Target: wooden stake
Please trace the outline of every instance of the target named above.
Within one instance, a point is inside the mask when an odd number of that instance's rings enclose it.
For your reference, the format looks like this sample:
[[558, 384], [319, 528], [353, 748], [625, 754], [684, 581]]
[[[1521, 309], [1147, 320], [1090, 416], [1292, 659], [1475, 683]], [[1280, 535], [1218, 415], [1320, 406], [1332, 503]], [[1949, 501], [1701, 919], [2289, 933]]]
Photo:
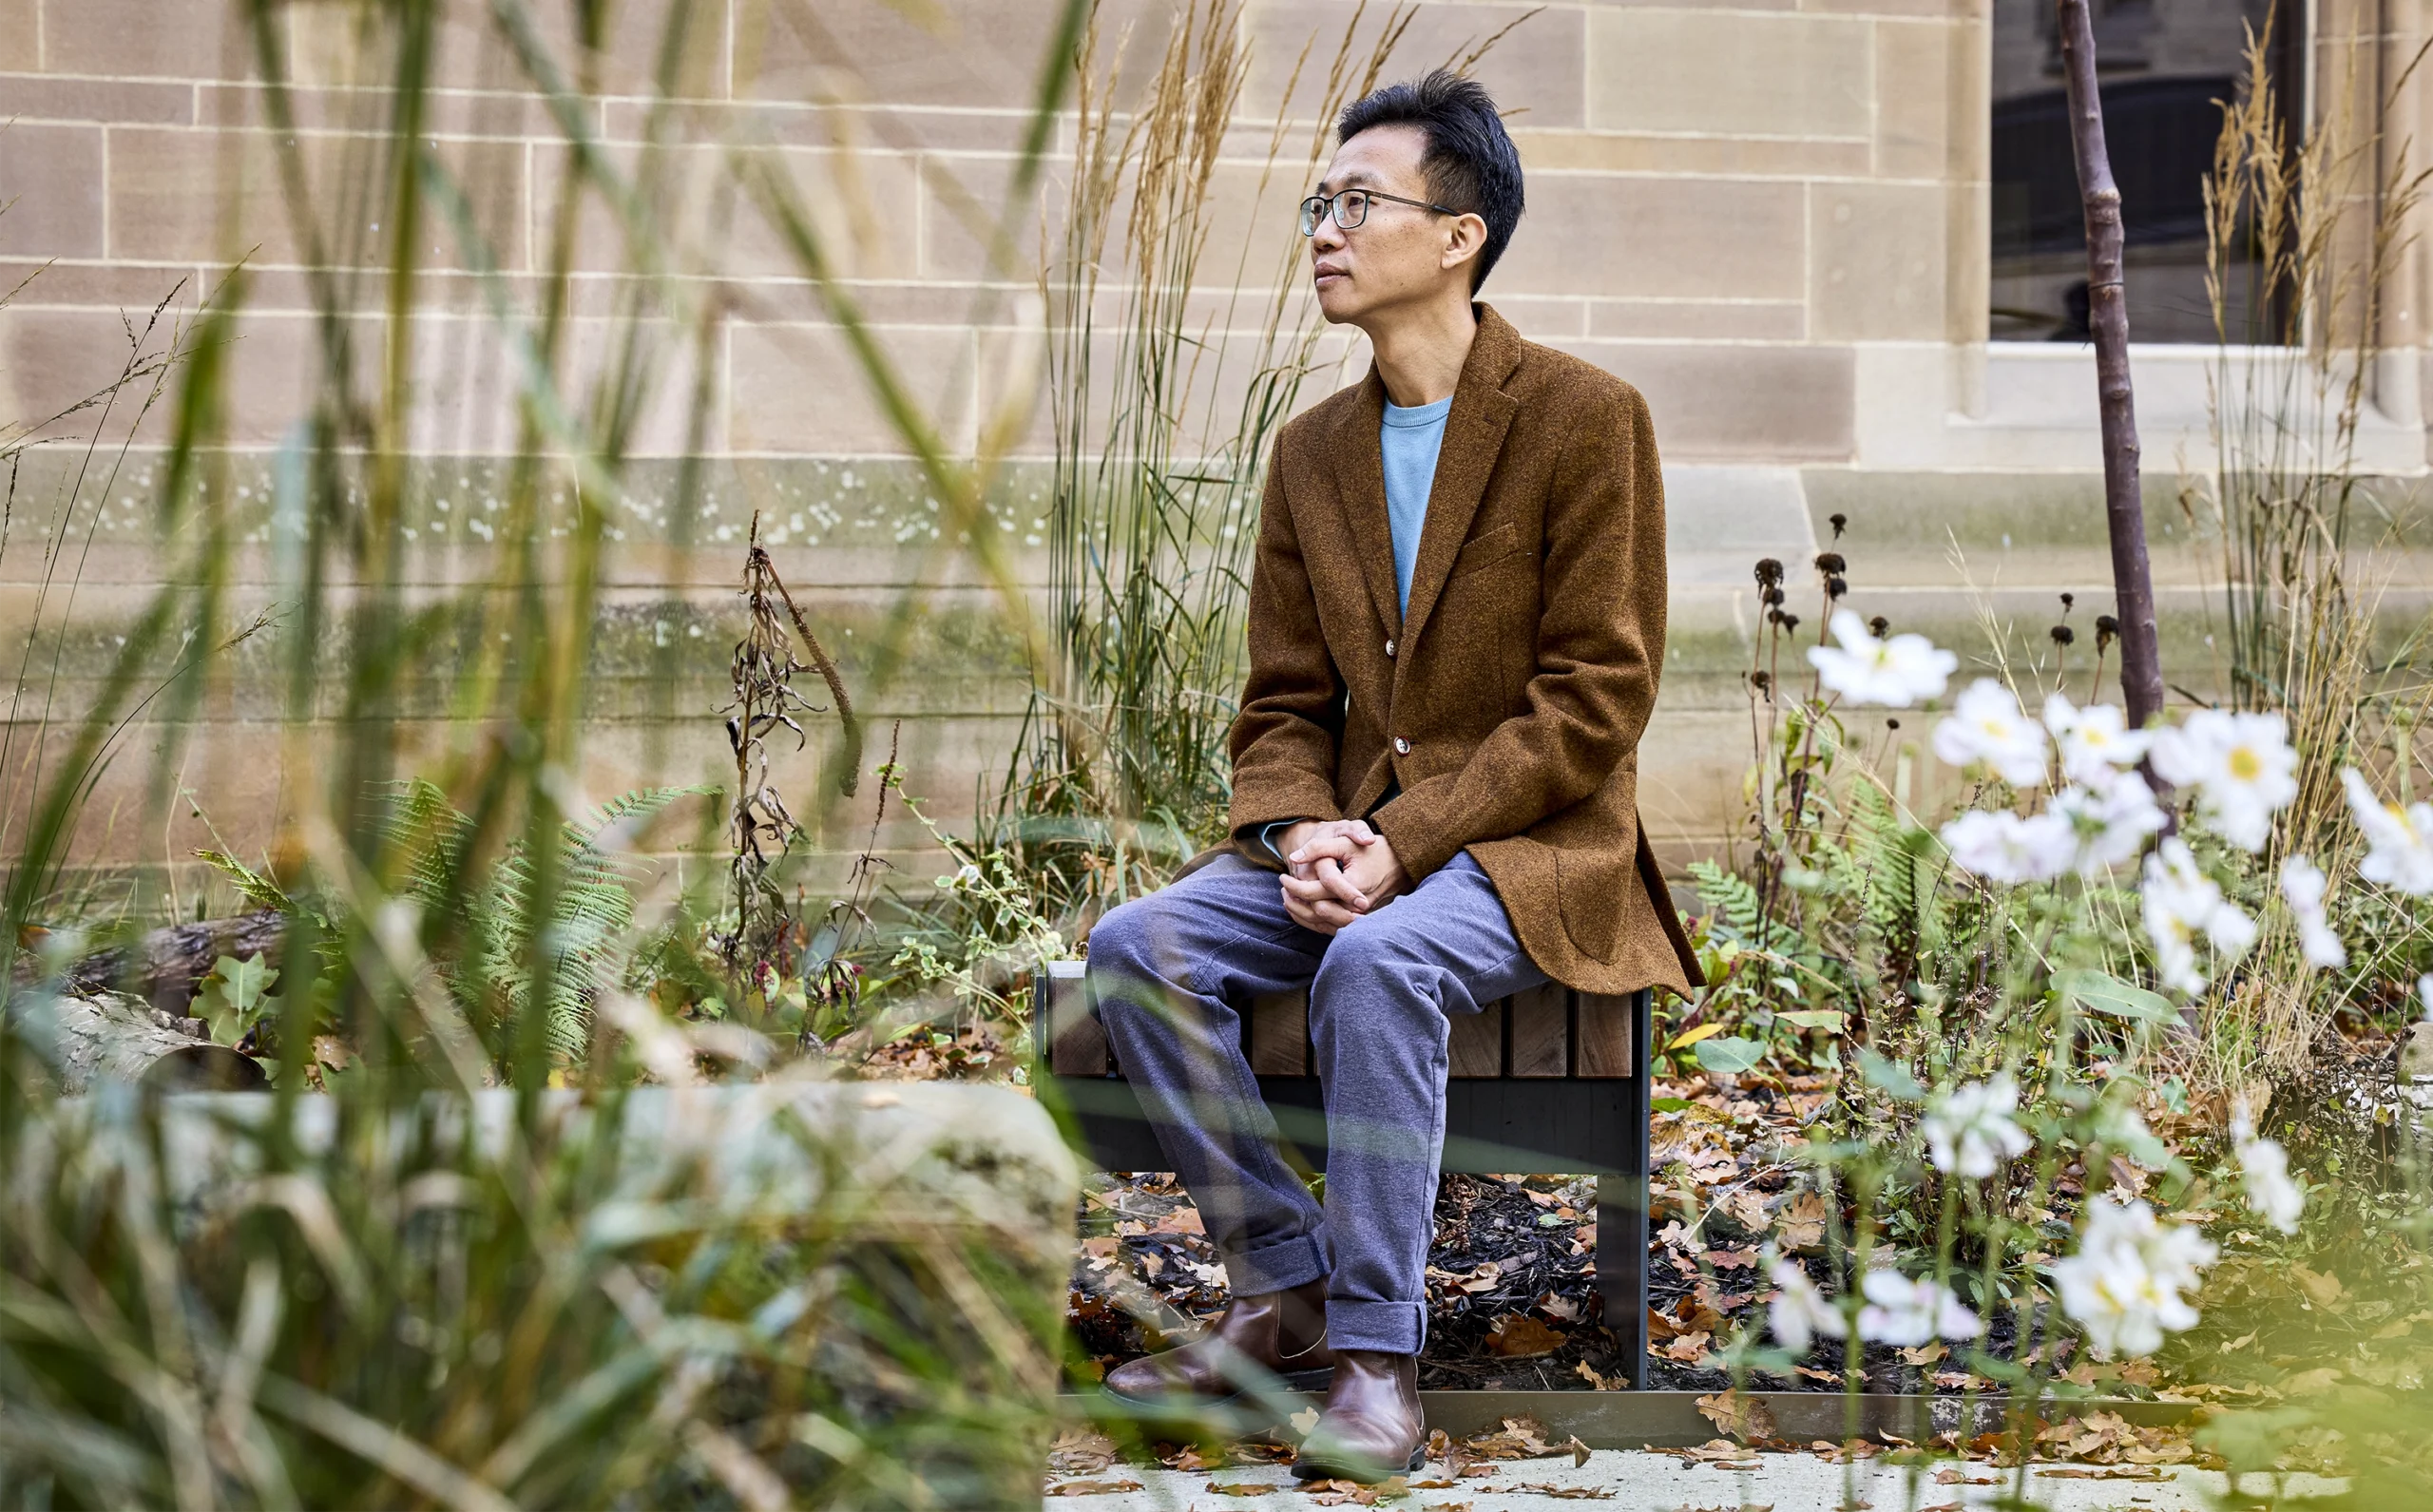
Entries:
[[2135, 417], [2123, 276], [2124, 231], [2119, 194], [2110, 167], [2097, 78], [2097, 64], [2088, 0], [2057, 0], [2075, 160], [2083, 200], [2089, 271], [2089, 325], [2097, 357], [2107, 517], [2122, 656], [2121, 676], [2128, 722], [2134, 729], [2160, 717], [2163, 703], [2155, 612], [2143, 521], [2139, 473], [2140, 450]]

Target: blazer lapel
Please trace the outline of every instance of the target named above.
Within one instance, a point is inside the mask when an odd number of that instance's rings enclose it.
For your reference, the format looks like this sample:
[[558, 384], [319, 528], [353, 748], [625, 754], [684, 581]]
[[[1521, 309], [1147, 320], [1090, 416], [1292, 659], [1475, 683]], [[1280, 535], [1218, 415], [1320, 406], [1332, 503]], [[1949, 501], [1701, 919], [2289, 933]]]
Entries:
[[[1407, 654], [1399, 659], [1398, 674], [1412, 663], [1407, 649], [1416, 646], [1490, 480], [1518, 403], [1501, 389], [1520, 362], [1519, 334], [1488, 306], [1477, 305], [1479, 324], [1448, 412], [1411, 582], [1408, 624], [1400, 636]], [[1382, 461], [1377, 457], [1374, 424], [1382, 420], [1382, 400], [1371, 424], [1370, 455], [1379, 478], [1376, 488], [1382, 521]]]
[[1344, 518], [1347, 534], [1387, 639], [1401, 636], [1402, 617], [1393, 564], [1391, 531], [1385, 494], [1380, 435], [1385, 399], [1383, 384], [1372, 364], [1357, 397], [1331, 439], [1337, 502]]

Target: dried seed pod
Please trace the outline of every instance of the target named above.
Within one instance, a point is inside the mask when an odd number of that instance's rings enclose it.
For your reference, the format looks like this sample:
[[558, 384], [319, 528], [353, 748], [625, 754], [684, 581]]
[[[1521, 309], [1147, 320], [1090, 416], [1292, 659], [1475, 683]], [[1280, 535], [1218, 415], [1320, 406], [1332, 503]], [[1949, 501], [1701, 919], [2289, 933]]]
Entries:
[[2102, 650], [2119, 636], [2119, 623], [2113, 615], [2098, 615], [2096, 622], [2098, 650]]
[[1778, 607], [1771, 607], [1767, 616], [1767, 622], [1778, 626], [1782, 624], [1786, 617], [1782, 609]]
[[2065, 613], [2075, 606], [2075, 595], [2070, 592], [2063, 592], [2059, 596]]
[[1898, 718], [1888, 718], [1886, 721], [1887, 730], [1897, 732], [1901, 727]]
[[1871, 634], [1880, 639], [1886, 636], [1889, 627], [1888, 617], [1878, 615], [1868, 620], [1868, 626]]
[[1827, 577], [1825, 584], [1825, 590], [1829, 600], [1837, 600], [1848, 592], [1848, 585], [1846, 580], [1838, 574]]
[[1755, 580], [1761, 586], [1770, 587], [1781, 582], [1784, 574], [1783, 565], [1779, 560], [1769, 557], [1759, 559], [1754, 565]]
[[1781, 586], [1773, 586], [1766, 589], [1761, 601], [1771, 607], [1778, 607], [1786, 602], [1787, 594]]
[[1838, 540], [1844, 533], [1847, 524], [1847, 515], [1836, 511], [1828, 517], [1833, 539]]
[[2049, 636], [2057, 646], [2066, 648], [2075, 642], [2075, 633], [2067, 624], [2058, 623], [2050, 627]]
[[1753, 686], [1761, 692], [1770, 691], [1772, 684], [1772, 679], [1769, 673], [1762, 670], [1752, 672], [1751, 679]]
[[1782, 627], [1786, 633], [1795, 632], [1800, 622], [1800, 618], [1795, 614], [1777, 611]]
[[1842, 555], [1837, 552], [1829, 551], [1819, 554], [1814, 561], [1816, 571], [1829, 576], [1840, 574], [1846, 571], [1847, 565]]

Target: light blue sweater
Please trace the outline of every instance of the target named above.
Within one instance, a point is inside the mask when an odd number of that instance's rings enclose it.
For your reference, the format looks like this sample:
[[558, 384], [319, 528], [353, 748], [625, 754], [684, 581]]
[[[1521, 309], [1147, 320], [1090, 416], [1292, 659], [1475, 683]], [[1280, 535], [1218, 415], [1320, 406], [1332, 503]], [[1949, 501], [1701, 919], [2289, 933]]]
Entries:
[[[1452, 396], [1429, 404], [1406, 408], [1387, 403], [1380, 433], [1381, 456], [1399, 606], [1407, 615], [1409, 590], [1422, 531]], [[1297, 821], [1286, 818], [1262, 826], [1261, 840], [1282, 862], [1273, 840], [1274, 830]]]

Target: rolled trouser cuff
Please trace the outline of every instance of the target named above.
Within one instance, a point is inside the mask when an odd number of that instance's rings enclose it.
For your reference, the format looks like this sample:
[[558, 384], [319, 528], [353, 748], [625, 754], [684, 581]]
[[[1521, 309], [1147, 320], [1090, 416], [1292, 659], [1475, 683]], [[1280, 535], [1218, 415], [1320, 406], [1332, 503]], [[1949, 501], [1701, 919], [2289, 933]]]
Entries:
[[1339, 1298], [1331, 1297], [1327, 1302], [1327, 1342], [1331, 1350], [1359, 1349], [1417, 1356], [1423, 1349], [1427, 1330], [1427, 1311], [1425, 1303]]
[[1327, 1276], [1330, 1268], [1322, 1247], [1314, 1235], [1301, 1234], [1245, 1253], [1223, 1257], [1230, 1292], [1236, 1295], [1256, 1295], [1293, 1289]]

